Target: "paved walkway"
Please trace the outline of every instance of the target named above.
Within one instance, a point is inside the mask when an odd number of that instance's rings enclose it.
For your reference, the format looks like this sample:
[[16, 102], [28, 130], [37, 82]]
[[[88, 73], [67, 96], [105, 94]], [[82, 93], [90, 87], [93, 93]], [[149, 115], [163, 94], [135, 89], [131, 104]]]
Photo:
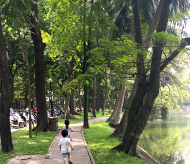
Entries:
[[[19, 159], [13, 158], [9, 160], [7, 164], [62, 164], [64, 163], [58, 145], [60, 138], [61, 138], [60, 135], [57, 135], [53, 141], [49, 149], [49, 154], [51, 154], [51, 155], [49, 159], [45, 159], [45, 155], [29, 155], [23, 156], [25, 155], [19, 156]], [[87, 148], [85, 144], [81, 130], [82, 126], [83, 126], [83, 122], [81, 122], [70, 126], [73, 128], [74, 132], [70, 133], [72, 134], [72, 140], [73, 138], [72, 144], [74, 148], [74, 150], [72, 150], [72, 160], [73, 164], [92, 164], [90, 156]], [[89, 124], [94, 123], [99, 121], [103, 121], [107, 119], [108, 118], [99, 118], [95, 119], [89, 120]], [[26, 159], [29, 157], [30, 157], [30, 159]], [[25, 159], [26, 160], [21, 160], [21, 159]]]

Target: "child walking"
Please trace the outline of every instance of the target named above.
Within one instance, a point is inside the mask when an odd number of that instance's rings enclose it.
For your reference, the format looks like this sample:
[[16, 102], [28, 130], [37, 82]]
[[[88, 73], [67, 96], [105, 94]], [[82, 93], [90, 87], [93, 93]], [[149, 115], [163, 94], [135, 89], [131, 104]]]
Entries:
[[70, 124], [69, 120], [65, 120], [65, 125], [67, 126], [64, 126], [62, 130], [67, 130], [68, 132], [68, 139], [69, 137], [72, 142], [72, 138], [70, 132], [71, 132], [75, 131], [70, 127], [69, 126], [69, 122]]
[[62, 130], [62, 131], [61, 133], [63, 138], [61, 139], [59, 143], [59, 147], [61, 151], [61, 153], [64, 159], [64, 164], [67, 164], [67, 156], [68, 154], [69, 164], [73, 164], [71, 161], [71, 148], [73, 151], [73, 147], [71, 143], [70, 138], [66, 138], [68, 137], [68, 131], [66, 130]]

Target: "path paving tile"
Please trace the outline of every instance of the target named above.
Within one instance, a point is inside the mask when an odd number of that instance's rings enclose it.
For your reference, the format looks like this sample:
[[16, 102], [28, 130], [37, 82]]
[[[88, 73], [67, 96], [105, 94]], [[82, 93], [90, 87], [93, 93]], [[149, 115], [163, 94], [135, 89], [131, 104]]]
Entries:
[[[64, 163], [58, 145], [59, 141], [61, 138], [60, 134], [58, 134], [53, 141], [50, 147], [49, 152], [48, 154], [52, 154], [51, 155], [49, 159], [45, 159], [45, 155], [25, 155], [19, 156], [19, 159], [13, 158], [9, 160], [7, 164], [62, 164]], [[85, 140], [84, 142], [83, 137], [81, 130], [82, 126], [83, 126], [83, 122], [81, 122], [70, 126], [73, 128], [74, 132], [71, 133], [72, 137], [72, 144], [74, 148], [71, 153], [72, 153], [72, 160], [73, 164], [92, 164], [89, 154], [89, 153], [85, 144]], [[89, 124], [94, 123], [99, 121], [103, 121], [107, 119], [108, 118], [99, 118], [95, 119], [89, 120]], [[30, 159], [25, 160], [21, 160], [21, 158], [28, 158], [26, 157], [30, 157]]]

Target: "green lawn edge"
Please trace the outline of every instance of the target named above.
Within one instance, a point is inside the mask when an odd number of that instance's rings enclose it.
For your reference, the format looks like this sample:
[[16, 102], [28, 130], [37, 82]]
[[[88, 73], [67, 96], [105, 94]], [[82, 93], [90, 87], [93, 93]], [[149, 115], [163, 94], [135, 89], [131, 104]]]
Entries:
[[110, 127], [108, 123], [109, 122], [102, 121], [95, 123], [91, 124], [89, 129], [84, 129], [84, 136], [87, 144], [91, 152], [93, 157], [96, 164], [120, 164], [124, 163], [133, 164], [144, 164], [140, 159], [133, 157], [131, 157], [122, 152], [112, 151], [111, 150], [111, 149], [119, 144], [119, 142], [118, 138], [114, 137], [110, 137], [110, 136], [113, 132]]

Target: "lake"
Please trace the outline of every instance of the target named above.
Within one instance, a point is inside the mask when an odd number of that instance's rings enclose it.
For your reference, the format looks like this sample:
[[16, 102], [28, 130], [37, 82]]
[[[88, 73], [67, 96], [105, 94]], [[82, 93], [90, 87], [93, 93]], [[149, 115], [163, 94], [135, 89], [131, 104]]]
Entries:
[[190, 115], [186, 115], [181, 113], [173, 113], [168, 121], [158, 121], [148, 122], [145, 129], [142, 134], [139, 143], [139, 145], [152, 155], [152, 156], [163, 164], [190, 164]]

